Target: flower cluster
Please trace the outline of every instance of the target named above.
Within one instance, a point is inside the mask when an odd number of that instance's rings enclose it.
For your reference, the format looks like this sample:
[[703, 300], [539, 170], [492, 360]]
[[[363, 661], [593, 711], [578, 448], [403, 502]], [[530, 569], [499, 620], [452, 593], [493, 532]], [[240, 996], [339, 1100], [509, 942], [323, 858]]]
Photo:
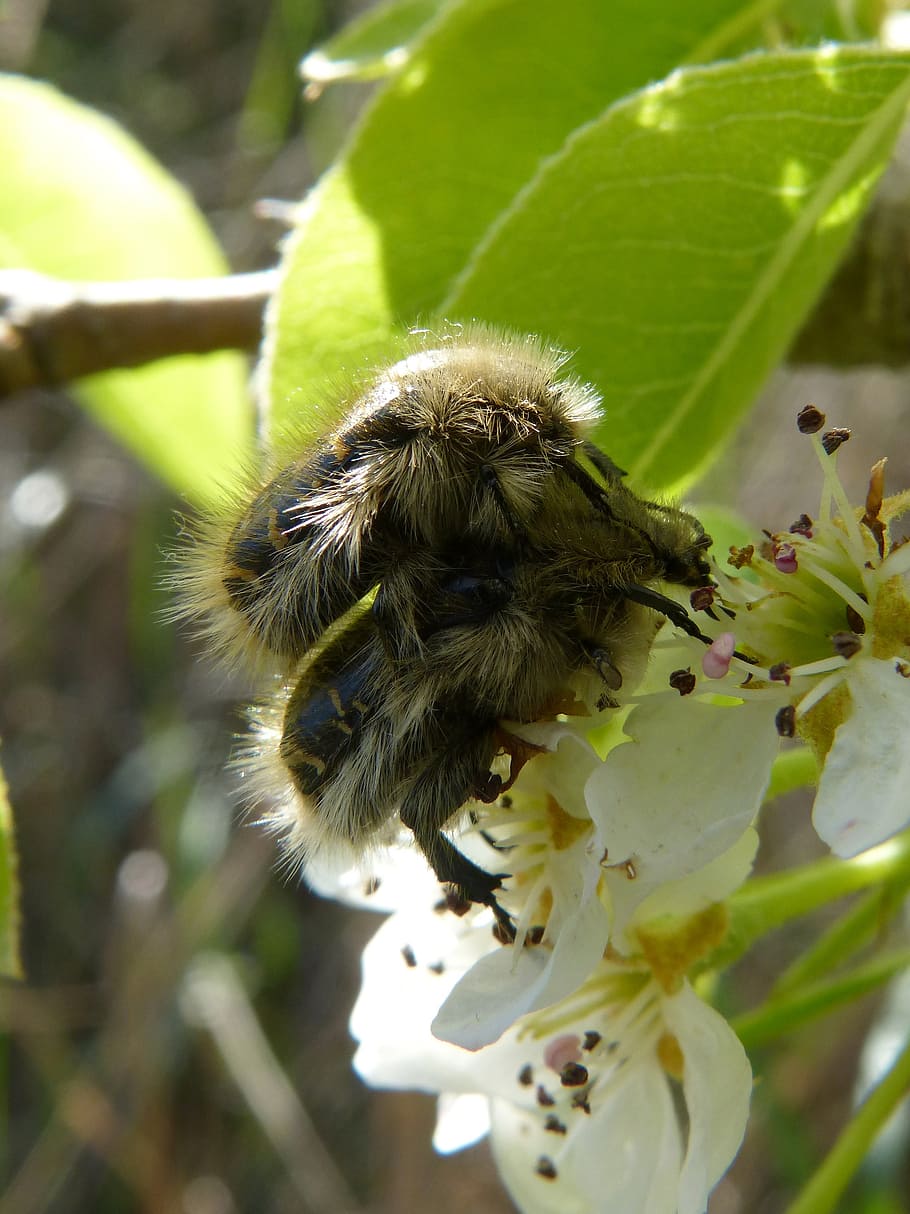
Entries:
[[798, 420], [823, 466], [822, 507], [757, 545], [733, 549], [712, 590], [693, 598], [711, 648], [666, 626], [657, 638], [645, 679], [604, 724], [576, 718], [521, 728], [522, 735], [546, 751], [524, 768], [513, 788], [494, 806], [477, 806], [460, 845], [488, 870], [510, 872], [500, 900], [516, 922], [516, 941], [505, 948], [488, 909], [475, 907], [456, 917], [426, 866], [412, 850], [392, 848], [375, 870], [380, 892], [361, 893], [362, 874], [311, 874], [323, 890], [393, 911], [365, 951], [362, 991], [352, 1018], [359, 1074], [375, 1085], [419, 1088], [441, 1093], [435, 1143], [440, 1150], [455, 1150], [488, 1133], [502, 1177], [521, 1210], [583, 1214], [637, 1211], [698, 1214], [739, 1148], [748, 1114], [752, 1075], [743, 1049], [724, 1019], [701, 998], [693, 978], [723, 943], [727, 928], [726, 900], [749, 876], [757, 840], [753, 826], [782, 738], [798, 735], [817, 752], [822, 771], [813, 813], [817, 831], [838, 855], [849, 856], [888, 837], [910, 821], [903, 739], [910, 735], [910, 546], [892, 538], [892, 526], [910, 497], [884, 498], [883, 463], [875, 466], [863, 508], [852, 510], [837, 475], [835, 452], [847, 433], [823, 430], [824, 417], [810, 408]]
[[800, 428], [809, 434], [824, 475], [821, 507], [816, 519], [804, 514], [785, 533], [770, 535], [765, 546], [733, 552], [734, 563], [756, 580], [719, 574], [721, 600], [736, 610], [736, 641], [756, 654], [765, 665], [748, 695], [777, 702], [776, 726], [783, 736], [798, 735], [814, 748], [822, 772], [813, 814], [816, 831], [838, 856], [850, 857], [888, 838], [910, 822], [903, 742], [910, 725], [910, 600], [905, 577], [910, 569], [910, 545], [892, 537], [893, 525], [910, 506], [910, 493], [884, 498], [884, 459], [873, 467], [865, 504], [858, 510], [851, 508], [836, 472], [835, 453], [848, 434], [836, 429], [817, 437], [825, 418], [810, 406], [800, 414]]

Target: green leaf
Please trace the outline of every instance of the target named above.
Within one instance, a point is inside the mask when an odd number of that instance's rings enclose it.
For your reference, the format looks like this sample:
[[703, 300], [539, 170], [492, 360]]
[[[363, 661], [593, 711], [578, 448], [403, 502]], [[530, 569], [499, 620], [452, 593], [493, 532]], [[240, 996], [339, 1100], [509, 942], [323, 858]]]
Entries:
[[727, 560], [731, 546], [744, 547], [754, 539], [755, 530], [742, 515], [724, 506], [700, 502], [689, 506], [701, 522], [705, 530], [713, 539], [711, 555], [720, 566], [729, 570]]
[[366, 81], [383, 77], [403, 66], [407, 59], [410, 46], [428, 23], [438, 12], [445, 0], [387, 0], [371, 7], [350, 22], [337, 34], [313, 50], [302, 60], [300, 71], [305, 81], [323, 85], [342, 80]]
[[[224, 259], [188, 193], [115, 123], [43, 84], [11, 76], [0, 76], [0, 162], [4, 167], [4, 187], [0, 195], [0, 257], [7, 266], [22, 266], [72, 280], [119, 280], [131, 278], [212, 276], [225, 272]], [[169, 359], [137, 370], [111, 372], [82, 379], [75, 390], [85, 407], [159, 474], [183, 492], [202, 499], [212, 495], [251, 438], [251, 412], [247, 398], [244, 359], [231, 353]]]
[[8, 793], [2, 770], [0, 768], [0, 977], [23, 978], [19, 944], [20, 922], [20, 901], [12, 815], [8, 799]]
[[819, 771], [818, 762], [813, 751], [805, 746], [794, 746], [778, 754], [772, 767], [771, 779], [765, 795], [765, 803], [796, 789], [817, 784]]
[[877, 50], [827, 48], [820, 51], [761, 54], [703, 69], [687, 69], [613, 107], [574, 134], [491, 231], [441, 309], [456, 319], [478, 314], [501, 325], [545, 333], [576, 353], [575, 366], [603, 392], [607, 417], [598, 438], [634, 480], [656, 488], [686, 485], [734, 429], [772, 367], [779, 361], [827, 278], [831, 274], [885, 164], [910, 98], [910, 57]]
[[[541, 160], [557, 153], [573, 130], [597, 118], [610, 103], [670, 71], [682, 58], [694, 61], [722, 53], [752, 29], [777, 5], [766, 0], [745, 4], [722, 0], [691, 0], [668, 16], [667, 0], [613, 0], [607, 20], [602, 0], [463, 0], [445, 7], [412, 48], [407, 66], [388, 83], [368, 109], [346, 153], [306, 200], [296, 233], [285, 248], [285, 276], [271, 314], [268, 372], [272, 407], [279, 420], [299, 403], [299, 392], [345, 368], [388, 354], [396, 330], [437, 313], [479, 241], [540, 167]], [[517, 287], [532, 268], [526, 248], [508, 270]], [[488, 314], [482, 301], [474, 310], [482, 319]]]

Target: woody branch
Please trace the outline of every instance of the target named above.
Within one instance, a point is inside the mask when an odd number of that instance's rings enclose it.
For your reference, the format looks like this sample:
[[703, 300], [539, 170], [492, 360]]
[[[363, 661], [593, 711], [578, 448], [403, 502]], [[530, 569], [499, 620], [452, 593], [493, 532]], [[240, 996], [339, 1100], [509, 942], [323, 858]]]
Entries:
[[172, 355], [206, 353], [222, 349], [256, 350], [260, 342], [264, 307], [278, 280], [275, 270], [206, 279], [155, 279], [100, 283], [70, 283], [28, 270], [0, 270], [0, 397], [34, 386], [54, 386], [99, 371], [136, 366]]

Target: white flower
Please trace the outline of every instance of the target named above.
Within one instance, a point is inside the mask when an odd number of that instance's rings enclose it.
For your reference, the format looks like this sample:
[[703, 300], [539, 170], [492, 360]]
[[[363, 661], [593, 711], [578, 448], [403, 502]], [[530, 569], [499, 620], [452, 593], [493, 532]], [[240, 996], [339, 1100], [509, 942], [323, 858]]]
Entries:
[[692, 921], [640, 929], [637, 960], [622, 964], [602, 960], [575, 992], [552, 1007], [524, 1017], [486, 1048], [470, 1052], [432, 1036], [428, 1024], [459, 978], [493, 946], [484, 912], [474, 910], [462, 919], [433, 912], [429, 898], [422, 916], [413, 907], [386, 920], [364, 953], [362, 989], [350, 1025], [360, 1043], [354, 1065], [368, 1083], [441, 1092], [435, 1144], [441, 1149], [458, 1149], [491, 1131], [492, 1147], [504, 1180], [521, 1209], [528, 1212], [694, 1214], [704, 1210], [709, 1192], [736, 1154], [746, 1123], [752, 1077], [742, 1048], [722, 1018], [700, 1001], [682, 977], [683, 970], [718, 941], [724, 918], [717, 908]]
[[839, 856], [849, 857], [872, 847], [904, 828], [910, 820], [910, 746], [910, 686], [899, 660], [867, 657], [853, 661], [848, 686], [852, 713], [838, 727], [826, 759], [812, 817], [818, 833]]
[[[777, 739], [770, 717], [759, 737], [739, 754], [738, 737], [753, 708], [745, 706], [735, 728], [729, 713], [668, 692], [638, 704], [627, 720], [627, 738], [617, 720], [612, 727], [614, 746], [604, 764], [579, 728], [589, 721], [528, 727], [524, 732], [549, 749], [524, 767], [515, 785], [497, 806], [476, 806], [477, 826], [460, 834], [458, 845], [488, 871], [509, 871], [499, 901], [514, 918], [517, 939], [511, 948], [496, 940], [491, 912], [475, 907], [459, 925], [462, 932], [470, 925], [479, 939], [469, 957], [461, 949], [457, 966], [446, 960], [447, 983], [432, 983], [438, 997], [432, 1031], [437, 1037], [474, 1051], [496, 1040], [520, 1018], [559, 1002], [581, 986], [607, 953], [634, 953], [638, 945], [633, 931], [640, 920], [659, 914], [690, 916], [725, 898], [750, 872], [757, 840], [750, 825], [760, 803]], [[400, 911], [409, 924], [423, 923], [427, 901], [445, 906], [444, 896], [418, 852], [403, 838], [401, 844], [376, 853], [368, 866], [340, 871], [310, 864], [307, 878], [320, 892], [375, 909]], [[714, 747], [739, 774], [741, 784], [732, 792], [715, 779]], [[666, 712], [679, 716], [684, 741], [678, 748], [665, 742]], [[447, 915], [440, 911], [432, 930], [441, 932]]]
[[[575, 991], [598, 965], [609, 947], [617, 953], [638, 948], [630, 933], [642, 914], [691, 915], [722, 899], [746, 880], [758, 841], [750, 826], [761, 800], [777, 739], [773, 726], [765, 730], [766, 745], [754, 744], [730, 760], [739, 764], [743, 786], [725, 799], [713, 792], [713, 767], [704, 759], [712, 746], [723, 745], [729, 714], [722, 714], [705, 734], [698, 702], [681, 704], [674, 692], [675, 710], [684, 712], [689, 728], [685, 753], [677, 754], [649, 732], [650, 710], [644, 703], [632, 713], [627, 727], [633, 739], [611, 751], [605, 764], [580, 734], [567, 726], [548, 726], [549, 752], [526, 766], [504, 805], [480, 813], [478, 827], [503, 850], [483, 858], [484, 867], [501, 866], [511, 872], [500, 901], [515, 917], [517, 932], [513, 948], [490, 948], [465, 974], [445, 1000], [432, 1026], [435, 1035], [471, 1050], [494, 1041], [518, 1019], [557, 1002]], [[737, 748], [731, 735], [728, 750]]]
[[[529, 1214], [703, 1214], [710, 1192], [734, 1158], [746, 1129], [751, 1089], [751, 1070], [741, 1045], [722, 1017], [702, 1002], [687, 984], [668, 996], [654, 979], [640, 979], [606, 963], [572, 1002], [588, 1000], [592, 1010], [577, 1021], [579, 1032], [528, 1044], [520, 1079], [531, 1082], [523, 1099], [494, 1097], [491, 1103], [491, 1144], [502, 1176], [519, 1208]], [[600, 1008], [593, 1007], [598, 986], [604, 996]], [[559, 1068], [560, 1049], [567, 1062]]]
[[[822, 771], [812, 819], [819, 834], [839, 856], [849, 857], [878, 843], [910, 824], [906, 739], [910, 734], [910, 609], [906, 581], [910, 565], [910, 544], [891, 541], [889, 525], [910, 506], [908, 494], [883, 499], [884, 460], [874, 466], [865, 505], [852, 509], [837, 474], [834, 452], [847, 433], [835, 431], [811, 440], [825, 475], [818, 517], [801, 516], [787, 532], [770, 535], [767, 545], [733, 552], [732, 563], [750, 573], [737, 578], [719, 570], [717, 605], [735, 613], [735, 644], [759, 660], [753, 669], [735, 659], [728, 675], [713, 686], [753, 710], [749, 720], [741, 710], [730, 714], [730, 732], [741, 730], [740, 757], [721, 769], [722, 795], [729, 796], [752, 760], [768, 752], [768, 721], [772, 716], [784, 737], [798, 734], [815, 749]], [[810, 420], [819, 429], [825, 422], [821, 414], [809, 408]]]
[[[590, 812], [610, 857], [604, 868], [605, 895], [613, 912], [613, 946], [623, 948], [623, 935], [636, 913], [649, 913], [649, 899], [736, 849], [736, 868], [724, 892], [734, 888], [748, 875], [756, 840], [750, 828], [761, 804], [779, 740], [774, 729], [774, 712], [763, 704], [744, 704], [735, 709], [669, 691], [644, 697], [623, 726], [630, 740], [612, 751], [587, 780], [586, 797]], [[724, 895], [699, 883], [709, 901]], [[700, 909], [676, 902], [677, 910]]]

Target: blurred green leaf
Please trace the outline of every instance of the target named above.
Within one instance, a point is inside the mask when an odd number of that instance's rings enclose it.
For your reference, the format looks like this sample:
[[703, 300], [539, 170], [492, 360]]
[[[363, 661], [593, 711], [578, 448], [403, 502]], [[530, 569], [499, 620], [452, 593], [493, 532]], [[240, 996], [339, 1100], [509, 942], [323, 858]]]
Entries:
[[409, 47], [427, 24], [439, 11], [445, 0], [386, 0], [367, 9], [345, 26], [335, 35], [309, 53], [301, 62], [300, 71], [305, 81], [322, 85], [341, 80], [357, 80], [366, 81], [380, 78], [401, 67], [406, 61]]
[[782, 752], [776, 758], [772, 767], [771, 779], [765, 797], [765, 804], [796, 789], [813, 785], [818, 782], [818, 762], [813, 751], [805, 746], [795, 746]]
[[[755, 528], [739, 513], [724, 506], [720, 506], [713, 503], [705, 504], [700, 502], [690, 507], [701, 522], [705, 530], [713, 539], [711, 555], [718, 564], [728, 572], [732, 572], [727, 564], [730, 546], [743, 547], [755, 540]], [[742, 576], [743, 571], [739, 571], [738, 576]]]
[[526, 189], [478, 248], [460, 282], [441, 305], [445, 314], [456, 319], [479, 315], [501, 325], [545, 333], [576, 353], [575, 365], [604, 395], [606, 419], [598, 437], [633, 480], [658, 488], [688, 484], [737, 424], [768, 373], [780, 358], [836, 264], [885, 164], [910, 100], [910, 57], [877, 50], [829, 47], [819, 51], [761, 54], [707, 68], [684, 70], [609, 109], [601, 118], [578, 131]]
[[[4, 167], [4, 186], [0, 199], [0, 257], [7, 266], [22, 266], [73, 280], [118, 280], [131, 278], [212, 276], [225, 272], [224, 259], [188, 193], [116, 123], [60, 94], [48, 85], [12, 76], [0, 76], [0, 160]], [[162, 477], [197, 500], [211, 496], [250, 440], [251, 428], [244, 359], [230, 352], [213, 355], [175, 358], [135, 370], [110, 372], [80, 380], [75, 392], [87, 409]]]
[[18, 866], [14, 840], [13, 820], [8, 798], [8, 792], [3, 773], [0, 768], [0, 977], [23, 978], [20, 955], [19, 940], [20, 927], [19, 890], [17, 870]]
[[[464, 0], [445, 9], [413, 47], [408, 63], [379, 94], [363, 118], [345, 157], [327, 174], [302, 207], [299, 227], [285, 249], [285, 277], [272, 312], [268, 370], [272, 408], [279, 422], [314, 383], [389, 352], [397, 329], [437, 313], [476, 245], [548, 157], [558, 153], [570, 132], [597, 118], [612, 102], [671, 71], [680, 60], [697, 61], [723, 54], [751, 28], [759, 40], [762, 21], [777, 4], [698, 0], [669, 9], [666, 0], [613, 0], [607, 20], [602, 0], [523, 0], [519, 10], [513, 0]], [[507, 271], [518, 288], [539, 258], [537, 249], [523, 249]], [[474, 313], [484, 319], [488, 310], [481, 302]]]

